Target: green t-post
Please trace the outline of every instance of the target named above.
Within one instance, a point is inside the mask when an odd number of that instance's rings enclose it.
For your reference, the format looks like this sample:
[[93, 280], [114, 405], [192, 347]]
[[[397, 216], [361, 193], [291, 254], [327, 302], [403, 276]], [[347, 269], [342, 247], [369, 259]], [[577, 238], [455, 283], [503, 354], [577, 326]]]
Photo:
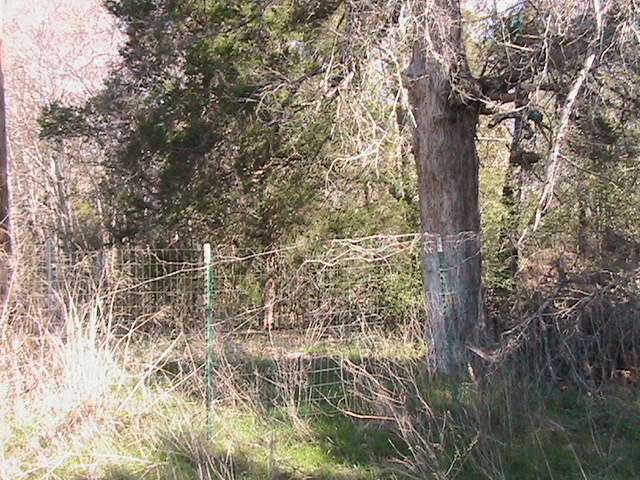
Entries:
[[214, 394], [214, 360], [213, 356], [214, 338], [214, 323], [213, 300], [214, 281], [211, 245], [207, 242], [204, 246], [204, 259], [206, 275], [205, 295], [206, 301], [206, 326], [207, 356], [206, 361], [207, 393], [206, 403], [207, 413], [207, 428], [209, 437], [213, 437], [213, 428], [211, 407], [213, 402]]

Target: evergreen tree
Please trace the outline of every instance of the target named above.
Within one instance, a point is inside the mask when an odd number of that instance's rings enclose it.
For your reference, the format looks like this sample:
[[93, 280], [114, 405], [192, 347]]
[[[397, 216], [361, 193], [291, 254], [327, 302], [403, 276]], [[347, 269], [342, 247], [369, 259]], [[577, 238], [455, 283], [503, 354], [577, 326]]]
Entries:
[[328, 65], [335, 38], [331, 31], [340, 20], [340, 2], [309, 0], [296, 2], [136, 0], [109, 0], [106, 6], [119, 20], [128, 38], [121, 51], [122, 65], [116, 65], [102, 92], [82, 106], [49, 105], [42, 119], [42, 137], [61, 139], [77, 136], [90, 137], [108, 153], [107, 180], [102, 187], [112, 211], [112, 232], [117, 240], [141, 238], [157, 240], [168, 233], [207, 235], [264, 249], [304, 222], [303, 212], [317, 197], [324, 149], [330, 137], [333, 105], [323, 94], [332, 78]]

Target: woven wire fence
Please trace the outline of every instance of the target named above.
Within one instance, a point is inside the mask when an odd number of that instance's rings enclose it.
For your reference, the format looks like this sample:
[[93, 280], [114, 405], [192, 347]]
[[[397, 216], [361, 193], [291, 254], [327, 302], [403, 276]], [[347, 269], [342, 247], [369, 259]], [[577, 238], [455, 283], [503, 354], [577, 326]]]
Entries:
[[28, 305], [31, 314], [46, 318], [54, 325], [74, 308], [90, 304], [98, 308], [101, 315], [109, 318], [110, 325], [124, 333], [134, 330], [145, 331], [168, 328], [186, 330], [201, 327], [206, 307], [204, 300], [204, 266], [201, 248], [165, 249], [129, 247], [113, 248], [96, 251], [80, 251], [66, 252], [49, 242], [44, 250], [44, 255], [29, 255], [30, 261], [20, 261], [18, 265], [18, 284], [26, 293], [15, 297], [29, 299], [26, 305], [16, 305], [17, 313], [24, 315]]
[[[313, 246], [303, 245], [247, 257], [238, 257], [219, 248], [213, 266], [214, 298], [214, 318], [218, 343], [219, 375], [216, 383], [226, 398], [236, 397], [246, 402], [257, 401], [278, 404], [327, 402], [340, 403], [352, 398], [358, 383], [357, 372], [363, 369], [371, 371], [394, 364], [403, 365], [426, 361], [425, 328], [433, 308], [446, 310], [449, 318], [462, 313], [469, 303], [460, 279], [469, 273], [469, 263], [479, 260], [480, 243], [477, 235], [463, 234], [445, 238], [419, 235], [378, 236], [356, 239], [327, 241]], [[434, 260], [438, 274], [425, 295], [423, 266], [425, 257]]]
[[202, 343], [207, 320], [212, 324], [212, 342], [200, 351], [214, 353], [215, 398], [276, 405], [342, 401], [350, 395], [355, 383], [353, 364], [372, 369], [378, 362], [411, 361], [425, 357], [425, 320], [430, 313], [425, 309], [423, 258], [462, 249], [465, 256], [450, 255], [441, 272], [444, 281], [432, 290], [442, 297], [442, 305], [453, 304], [458, 294], [442, 287], [449, 284], [476, 247], [469, 248], [469, 237], [457, 236], [443, 239], [410, 234], [308, 243], [242, 257], [230, 247], [215, 247], [210, 261], [205, 261], [204, 248], [164, 249], [124, 247], [88, 252], [64, 252], [49, 243], [39, 263], [28, 266], [28, 289], [54, 321], [64, 315], [69, 303], [96, 302], [118, 334], [136, 331], [197, 333], [193, 338]]

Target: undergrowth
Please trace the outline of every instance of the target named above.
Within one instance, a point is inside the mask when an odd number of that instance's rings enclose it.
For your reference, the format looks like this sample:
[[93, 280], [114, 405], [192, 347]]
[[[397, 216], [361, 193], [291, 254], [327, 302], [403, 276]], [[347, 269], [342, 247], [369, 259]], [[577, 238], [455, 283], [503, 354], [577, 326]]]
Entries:
[[[313, 407], [296, 404], [269, 405], [217, 402], [211, 412], [212, 434], [208, 433], [201, 359], [190, 355], [189, 341], [181, 336], [163, 342], [133, 335], [111, 336], [99, 309], [68, 307], [64, 314], [64, 329], [56, 331], [44, 327], [38, 332], [13, 326], [2, 346], [0, 377], [0, 479], [41, 479], [99, 480], [168, 479], [267, 479], [409, 479], [413, 478], [504, 479], [640, 479], [640, 392], [632, 384], [610, 384], [589, 392], [571, 386], [527, 387], [525, 379], [495, 378], [489, 388], [474, 386], [462, 388], [415, 377], [406, 390], [384, 384], [396, 395], [392, 402], [358, 408], [358, 404], [330, 403]], [[165, 368], [179, 356], [184, 368]], [[374, 394], [367, 401], [378, 401]]]

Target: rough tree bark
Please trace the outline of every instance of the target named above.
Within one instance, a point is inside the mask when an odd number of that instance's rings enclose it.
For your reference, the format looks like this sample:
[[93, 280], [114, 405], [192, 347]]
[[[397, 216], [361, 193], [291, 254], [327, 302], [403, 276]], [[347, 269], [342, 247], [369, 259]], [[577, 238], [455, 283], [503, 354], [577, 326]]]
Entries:
[[[473, 82], [467, 63], [463, 42], [460, 6], [458, 0], [421, 0], [419, 12], [423, 14], [410, 65], [405, 73], [405, 79], [416, 124], [414, 132], [414, 154], [418, 175], [422, 230], [426, 238], [423, 258], [428, 320], [429, 359], [434, 372], [449, 374], [464, 364], [467, 347], [476, 345], [484, 325], [481, 296], [481, 260], [478, 235], [480, 227], [479, 192], [479, 167], [475, 141], [478, 113], [476, 102], [466, 100], [460, 89]], [[438, 255], [434, 234], [442, 237], [442, 255]]]

